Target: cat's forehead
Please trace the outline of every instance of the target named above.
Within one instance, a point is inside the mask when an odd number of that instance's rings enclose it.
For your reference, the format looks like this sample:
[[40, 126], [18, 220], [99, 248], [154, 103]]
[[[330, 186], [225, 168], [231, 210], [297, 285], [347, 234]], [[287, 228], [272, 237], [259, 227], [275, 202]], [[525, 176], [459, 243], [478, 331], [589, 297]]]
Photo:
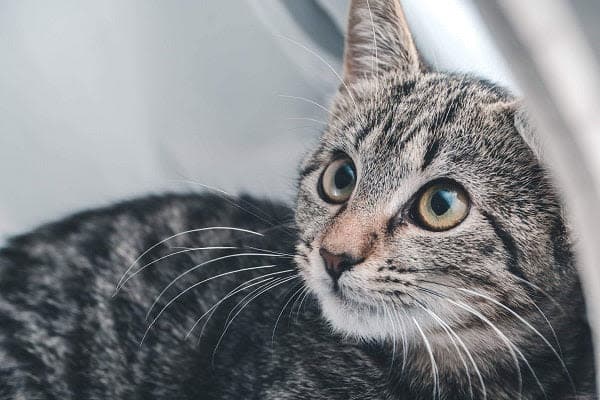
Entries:
[[443, 148], [452, 147], [453, 152], [473, 152], [473, 146], [501, 144], [510, 136], [518, 136], [511, 127], [511, 115], [505, 115], [497, 105], [512, 100], [506, 92], [484, 81], [473, 79], [467, 76], [449, 76], [438, 74], [430, 74], [401, 79], [393, 76], [383, 80], [359, 82], [347, 90], [342, 90], [335, 100], [329, 127], [323, 137], [322, 150], [326, 152], [342, 151], [358, 157], [369, 164], [377, 164], [394, 159], [394, 164], [405, 169], [426, 167]]
[[[357, 149], [365, 144], [376, 145], [379, 150], [395, 145], [402, 145], [402, 136], [408, 132], [414, 135], [416, 130], [424, 130], [434, 133], [441, 130], [451, 131], [445, 135], [460, 135], [462, 130], [497, 123], [500, 112], [492, 112], [494, 104], [511, 101], [511, 97], [504, 90], [481, 80], [477, 80], [467, 76], [457, 76], [438, 74], [428, 74], [402, 78], [392, 75], [388, 79], [360, 81], [350, 87], [344, 87], [336, 98], [333, 106], [331, 123], [329, 131], [330, 139], [351, 142]], [[372, 134], [379, 132], [385, 141], [375, 141]]]
[[430, 179], [442, 176], [472, 180], [472, 176], [481, 174], [483, 170], [497, 169], [500, 174], [507, 152], [516, 149], [525, 149], [526, 145], [514, 128], [512, 116], [497, 105], [512, 101], [511, 96], [501, 89], [483, 81], [464, 76], [451, 76], [439, 74], [430, 74], [404, 78], [392, 76], [384, 80], [358, 82], [347, 90], [342, 89], [334, 103], [330, 123], [319, 148], [307, 165], [325, 164], [337, 153], [345, 153], [354, 160], [362, 180], [357, 190], [365, 194], [372, 193], [396, 192], [399, 188], [409, 185], [408, 191]]

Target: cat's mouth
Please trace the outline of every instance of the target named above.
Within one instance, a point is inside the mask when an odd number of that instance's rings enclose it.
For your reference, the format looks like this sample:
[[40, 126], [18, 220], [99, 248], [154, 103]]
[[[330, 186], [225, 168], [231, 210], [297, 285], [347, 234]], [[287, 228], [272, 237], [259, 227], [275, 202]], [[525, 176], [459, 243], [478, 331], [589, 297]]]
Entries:
[[[388, 314], [392, 312], [392, 306], [387, 307], [388, 301], [382, 293], [369, 289], [365, 282], [361, 282], [359, 275], [350, 271], [342, 275], [337, 279], [333, 279], [325, 270], [320, 257], [313, 252], [301, 264], [301, 270], [307, 286], [312, 290], [319, 302], [323, 316], [327, 319], [334, 330], [344, 335], [362, 339], [386, 339], [400, 328], [396, 318], [386, 314], [386, 306]], [[416, 316], [420, 312], [407, 304], [402, 304], [402, 313]], [[400, 307], [400, 302], [395, 305]]]
[[323, 315], [335, 331], [345, 336], [359, 339], [387, 341], [391, 339], [395, 340], [400, 335], [406, 335], [410, 338], [419, 338], [421, 328], [434, 340], [438, 336], [443, 338], [446, 334], [439, 320], [443, 320], [444, 326], [450, 326], [454, 329], [460, 329], [461, 313], [457, 313], [440, 295], [424, 295], [420, 290], [411, 271], [407, 269], [403, 275], [390, 279], [383, 279], [376, 263], [366, 263], [346, 272], [335, 279], [326, 271], [322, 260], [317, 251], [312, 251], [298, 262], [306, 284], [317, 298]]

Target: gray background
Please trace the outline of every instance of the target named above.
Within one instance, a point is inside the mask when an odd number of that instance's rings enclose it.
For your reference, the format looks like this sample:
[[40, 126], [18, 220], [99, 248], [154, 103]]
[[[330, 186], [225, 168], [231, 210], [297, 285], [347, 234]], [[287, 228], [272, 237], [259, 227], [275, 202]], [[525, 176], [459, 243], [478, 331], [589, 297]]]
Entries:
[[[285, 98], [280, 95], [304, 97], [326, 106], [339, 82], [324, 61], [340, 72], [343, 34], [348, 3], [344, 0], [289, 0], [185, 1], [107, 0], [92, 2], [73, 0], [36, 1], [32, 0], [0, 0], [0, 239], [83, 208], [107, 204], [118, 199], [167, 190], [199, 190], [205, 184], [235, 193], [242, 191], [289, 200], [293, 196], [295, 168], [301, 156], [317, 138], [325, 112], [306, 102]], [[435, 68], [456, 71], [471, 71], [511, 86], [511, 80], [477, 13], [468, 1], [411, 0], [403, 2], [419, 47]]]

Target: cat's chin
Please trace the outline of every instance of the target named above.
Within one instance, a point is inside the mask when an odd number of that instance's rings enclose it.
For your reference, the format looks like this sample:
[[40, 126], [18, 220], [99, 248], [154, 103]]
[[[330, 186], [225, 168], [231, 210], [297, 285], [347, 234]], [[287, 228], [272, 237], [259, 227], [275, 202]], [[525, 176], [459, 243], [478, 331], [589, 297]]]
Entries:
[[371, 341], [399, 340], [401, 336], [408, 338], [416, 337], [419, 333], [417, 326], [433, 334], [439, 330], [439, 326], [419, 308], [407, 304], [399, 309], [397, 301], [395, 306], [387, 305], [382, 297], [376, 293], [371, 293], [363, 288], [358, 288], [342, 276], [336, 286], [325, 270], [324, 266], [320, 265], [321, 261], [314, 252], [308, 257], [312, 264], [308, 264], [301, 258], [296, 259], [306, 283], [318, 300], [321, 308], [321, 313], [335, 332], [349, 338]]
[[422, 320], [419, 310], [409, 307], [404, 310], [403, 315], [392, 315], [380, 304], [372, 304], [357, 301], [345, 295], [343, 290], [335, 290], [328, 285], [323, 284], [315, 290], [323, 315], [335, 332], [344, 336], [355, 339], [371, 341], [383, 341], [391, 339], [399, 340], [399, 335], [408, 333], [409, 337], [417, 332], [412, 332], [415, 324], [407, 324], [405, 318]]
[[390, 334], [398, 328], [390, 326], [390, 321], [385, 320], [382, 315], [377, 313], [376, 309], [367, 305], [359, 305], [334, 293], [331, 293], [318, 296], [323, 315], [329, 323], [334, 331], [345, 336], [363, 340], [385, 340]]

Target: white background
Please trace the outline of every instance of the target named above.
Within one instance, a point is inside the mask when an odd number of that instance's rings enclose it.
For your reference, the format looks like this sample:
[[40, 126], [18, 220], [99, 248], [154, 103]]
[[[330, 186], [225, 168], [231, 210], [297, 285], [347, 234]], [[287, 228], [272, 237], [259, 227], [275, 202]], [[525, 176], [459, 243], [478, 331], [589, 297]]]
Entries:
[[[189, 1], [104, 0], [100, 2], [12, 0], [0, 0], [0, 238], [20, 232], [75, 211], [150, 192], [202, 189], [199, 185], [182, 181], [190, 180], [236, 193], [242, 191], [289, 200], [293, 197], [296, 167], [302, 154], [316, 141], [321, 125], [317, 122], [295, 118], [326, 119], [323, 112], [306, 102], [288, 99], [280, 95], [304, 97], [326, 105], [339, 82], [313, 51], [339, 71], [341, 60], [318, 44], [293, 20], [281, 0]], [[438, 69], [476, 73], [510, 85], [510, 79], [476, 12], [468, 1], [404, 0], [408, 19], [424, 56]], [[320, 0], [336, 30], [344, 30], [347, 2], [343, 0]]]

